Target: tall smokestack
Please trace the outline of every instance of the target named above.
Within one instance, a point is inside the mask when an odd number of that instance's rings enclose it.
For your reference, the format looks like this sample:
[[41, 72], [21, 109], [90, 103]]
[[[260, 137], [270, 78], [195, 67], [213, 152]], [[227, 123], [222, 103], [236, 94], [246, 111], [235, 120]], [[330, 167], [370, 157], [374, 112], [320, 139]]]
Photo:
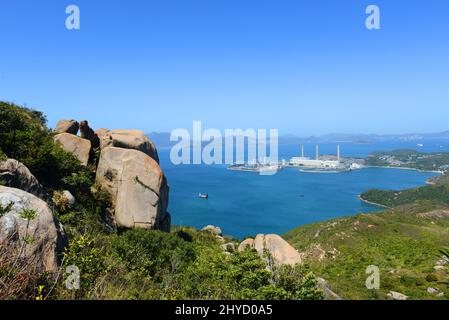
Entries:
[[320, 146], [316, 145], [316, 160], [319, 160], [319, 147]]
[[301, 157], [304, 158], [304, 145], [302, 145], [301, 148]]
[[340, 145], [338, 145], [337, 148], [337, 158], [340, 163]]

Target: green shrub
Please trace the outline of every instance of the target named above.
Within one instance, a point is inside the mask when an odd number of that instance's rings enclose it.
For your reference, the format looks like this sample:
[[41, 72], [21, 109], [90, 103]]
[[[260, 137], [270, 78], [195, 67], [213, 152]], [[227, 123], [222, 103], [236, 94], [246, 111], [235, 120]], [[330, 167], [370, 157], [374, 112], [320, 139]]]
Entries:
[[66, 152], [54, 143], [52, 137], [50, 130], [46, 127], [46, 120], [42, 113], [27, 108], [21, 107], [8, 103], [0, 102], [0, 149], [4, 155], [17, 160], [25, 164], [41, 183], [48, 188], [61, 189], [75, 186], [68, 181], [64, 182], [63, 178], [70, 179], [73, 174], [77, 175], [81, 174], [86, 175], [87, 169], [81, 165], [78, 159], [71, 154]]
[[153, 230], [137, 229], [132, 229], [125, 232], [113, 240], [113, 249], [125, 264], [129, 270], [136, 271], [145, 276], [150, 276], [159, 281], [166, 274], [173, 274], [178, 272], [195, 259], [195, 252], [192, 244], [182, 239], [175, 234]]
[[77, 293], [77, 298], [88, 296], [89, 292], [92, 290], [97, 279], [108, 271], [105, 260], [104, 250], [96, 246], [95, 240], [89, 236], [83, 235], [76, 238], [74, 238], [70, 241], [69, 246], [64, 253], [64, 266], [75, 266], [79, 268], [80, 274], [80, 289]]

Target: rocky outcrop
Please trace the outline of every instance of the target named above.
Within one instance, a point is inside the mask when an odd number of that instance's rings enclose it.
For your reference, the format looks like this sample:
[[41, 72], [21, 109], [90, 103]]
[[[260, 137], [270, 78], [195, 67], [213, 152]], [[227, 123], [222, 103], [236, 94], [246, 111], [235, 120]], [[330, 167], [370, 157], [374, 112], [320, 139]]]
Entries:
[[0, 216], [0, 247], [9, 252], [13, 253], [11, 256], [13, 260], [26, 263], [29, 267], [34, 268], [39, 272], [43, 271], [54, 272], [58, 269], [58, 256], [62, 252], [66, 239], [62, 227], [52, 213], [49, 207], [44, 201], [29, 193], [18, 189], [0, 186], [0, 205], [4, 208], [10, 208]]
[[170, 216], [167, 211], [168, 201], [168, 185], [165, 177], [157, 162], [152, 158], [146, 154], [137, 150], [127, 149], [110, 146], [102, 149], [96, 175], [96, 182], [100, 185], [102, 189], [108, 192], [111, 196], [115, 211], [114, 215], [116, 224], [119, 227], [129, 228], [138, 227], [150, 229], [157, 229], [165, 231], [169, 231], [170, 227]]
[[216, 236], [222, 236], [222, 231], [220, 227], [217, 227], [212, 225], [208, 225], [201, 230], [204, 231], [205, 231], [210, 233]]
[[106, 128], [100, 128], [95, 131], [95, 133], [98, 137], [100, 140], [101, 141], [104, 135], [106, 135], [110, 130]]
[[143, 131], [137, 130], [110, 130], [112, 131], [102, 132], [100, 134], [101, 137], [100, 144], [102, 150], [110, 146], [122, 148], [127, 149], [131, 149], [138, 150], [146, 154], [152, 158], [159, 164], [159, 159], [158, 154], [156, 148], [151, 140], [145, 135]]
[[0, 181], [6, 186], [23, 190], [36, 196], [46, 201], [46, 202], [50, 202], [51, 198], [30, 171], [27, 167], [18, 161], [13, 159], [9, 159], [5, 160], [0, 160]]
[[100, 140], [96, 133], [95, 133], [93, 129], [90, 128], [87, 120], [84, 120], [80, 122], [80, 128], [81, 138], [89, 140], [91, 144], [92, 149], [98, 149], [100, 146]]
[[77, 121], [73, 120], [60, 120], [57, 124], [55, 130], [54, 128], [54, 132], [59, 133], [67, 133], [75, 135], [77, 135], [79, 128], [79, 124]]
[[87, 165], [89, 160], [91, 148], [91, 143], [89, 140], [81, 138], [75, 135], [67, 133], [62, 133], [54, 136], [54, 141], [62, 147], [66, 151], [71, 153], [77, 157], [83, 165]]
[[261, 258], [266, 258], [265, 249], [270, 255], [276, 265], [291, 265], [302, 264], [302, 258], [298, 251], [287, 242], [278, 235], [272, 234], [267, 235], [259, 234], [254, 240], [254, 248], [258, 253]]
[[239, 252], [246, 250], [247, 248], [252, 249], [256, 248], [255, 247], [254, 240], [255, 239], [249, 238], [241, 242], [239, 246], [238, 247], [238, 251], [241, 251]]

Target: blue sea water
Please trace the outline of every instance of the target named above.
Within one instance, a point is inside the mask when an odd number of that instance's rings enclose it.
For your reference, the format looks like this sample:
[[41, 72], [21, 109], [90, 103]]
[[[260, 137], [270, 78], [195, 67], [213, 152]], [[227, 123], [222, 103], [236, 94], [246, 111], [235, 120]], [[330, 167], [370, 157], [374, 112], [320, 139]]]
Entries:
[[[201, 228], [209, 224], [220, 226], [225, 234], [239, 238], [260, 233], [273, 233], [282, 234], [301, 225], [359, 213], [377, 211], [381, 209], [358, 200], [358, 195], [369, 189], [375, 188], [393, 190], [417, 187], [424, 184], [427, 179], [436, 175], [436, 173], [382, 168], [370, 168], [349, 172], [335, 174], [327, 173], [304, 173], [294, 169], [285, 169], [272, 176], [262, 176], [256, 173], [227, 170], [225, 165], [173, 165], [169, 159], [169, 149], [159, 149], [161, 165], [168, 179], [170, 187], [169, 210], [172, 216], [172, 223], [179, 225], [187, 225]], [[386, 151], [401, 148], [410, 148], [417, 149], [416, 142], [363, 144], [341, 143], [342, 155], [363, 157], [374, 151]], [[428, 141], [420, 150], [428, 152], [449, 151], [449, 141], [445, 141]], [[299, 145], [280, 145], [279, 156], [286, 159], [299, 154]], [[320, 144], [320, 148], [323, 153], [335, 153], [336, 143]], [[313, 154], [315, 144], [305, 146], [306, 152]], [[209, 194], [209, 199], [205, 200], [197, 197], [200, 192]]]

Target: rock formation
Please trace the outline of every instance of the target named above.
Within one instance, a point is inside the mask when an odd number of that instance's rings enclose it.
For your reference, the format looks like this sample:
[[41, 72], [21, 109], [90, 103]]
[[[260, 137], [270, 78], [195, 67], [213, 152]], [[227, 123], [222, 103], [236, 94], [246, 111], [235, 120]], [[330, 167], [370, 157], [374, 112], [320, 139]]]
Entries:
[[302, 259], [300, 253], [293, 247], [287, 242], [278, 235], [272, 234], [268, 235], [258, 234], [255, 239], [247, 239], [242, 242], [239, 246], [238, 250], [241, 251], [245, 250], [248, 247], [257, 251], [260, 257], [266, 259], [265, 251], [269, 251], [268, 252], [276, 265], [291, 265], [302, 264]]
[[89, 127], [88, 121], [84, 120], [80, 122], [80, 132], [81, 138], [89, 140], [91, 144], [92, 149], [98, 149], [100, 146], [100, 140], [96, 133], [95, 134], [94, 130]]
[[167, 211], [168, 201], [168, 185], [165, 177], [157, 162], [152, 158], [146, 154], [137, 150], [114, 147], [110, 146], [102, 149], [96, 175], [96, 181], [102, 188], [111, 194], [113, 204], [115, 208], [115, 221], [117, 226], [127, 228], [140, 227], [150, 229], [157, 229], [165, 231], [169, 231], [170, 227], [170, 216]]
[[[53, 139], [65, 150], [72, 153], [80, 160], [82, 164], [87, 165], [94, 149], [100, 149], [100, 156], [96, 173], [96, 181], [99, 186], [110, 194], [112, 202], [111, 215], [117, 227], [122, 228], [130, 228], [137, 227], [170, 231], [170, 216], [167, 210], [169, 189], [166, 179], [159, 165], [159, 160], [157, 150], [151, 140], [141, 130], [111, 130], [103, 128], [96, 131], [89, 127], [88, 121], [84, 120], [80, 122], [79, 126], [81, 137], [75, 135], [78, 130], [71, 130], [72, 134], [67, 130], [56, 135]], [[69, 126], [68, 121], [62, 120], [57, 124], [60, 131]]]
[[47, 202], [51, 202], [51, 198], [30, 171], [27, 167], [18, 161], [13, 159], [8, 159], [4, 160], [0, 160], [0, 181], [6, 186], [23, 190], [36, 196], [46, 201]]
[[3, 212], [0, 218], [0, 247], [12, 253], [12, 260], [21, 261], [34, 268], [39, 272], [45, 271], [52, 272], [57, 271], [58, 265], [58, 257], [62, 250], [66, 240], [62, 227], [52, 213], [49, 207], [44, 201], [29, 193], [18, 189], [0, 186], [0, 205], [4, 208], [9, 208], [8, 212]]
[[110, 146], [128, 149], [133, 149], [138, 150], [146, 154], [152, 158], [158, 163], [159, 163], [158, 153], [154, 145], [144, 133], [143, 131], [137, 130], [112, 130], [105, 132], [99, 132], [101, 137], [100, 145], [102, 150], [103, 149]]
[[222, 236], [222, 232], [221, 228], [212, 225], [208, 225], [201, 230], [204, 231], [205, 231], [210, 233], [216, 236]]
[[238, 251], [242, 251], [246, 250], [246, 248], [254, 249], [254, 239], [248, 238], [241, 242], [239, 246], [238, 247]]
[[81, 138], [75, 135], [67, 133], [61, 133], [54, 136], [54, 141], [62, 147], [66, 151], [71, 153], [77, 157], [83, 165], [87, 165], [89, 160], [91, 148], [91, 143], [89, 140]]
[[60, 120], [57, 124], [55, 130], [54, 128], [54, 132], [59, 133], [67, 133], [75, 135], [77, 135], [79, 128], [79, 124], [77, 121], [73, 120]]

